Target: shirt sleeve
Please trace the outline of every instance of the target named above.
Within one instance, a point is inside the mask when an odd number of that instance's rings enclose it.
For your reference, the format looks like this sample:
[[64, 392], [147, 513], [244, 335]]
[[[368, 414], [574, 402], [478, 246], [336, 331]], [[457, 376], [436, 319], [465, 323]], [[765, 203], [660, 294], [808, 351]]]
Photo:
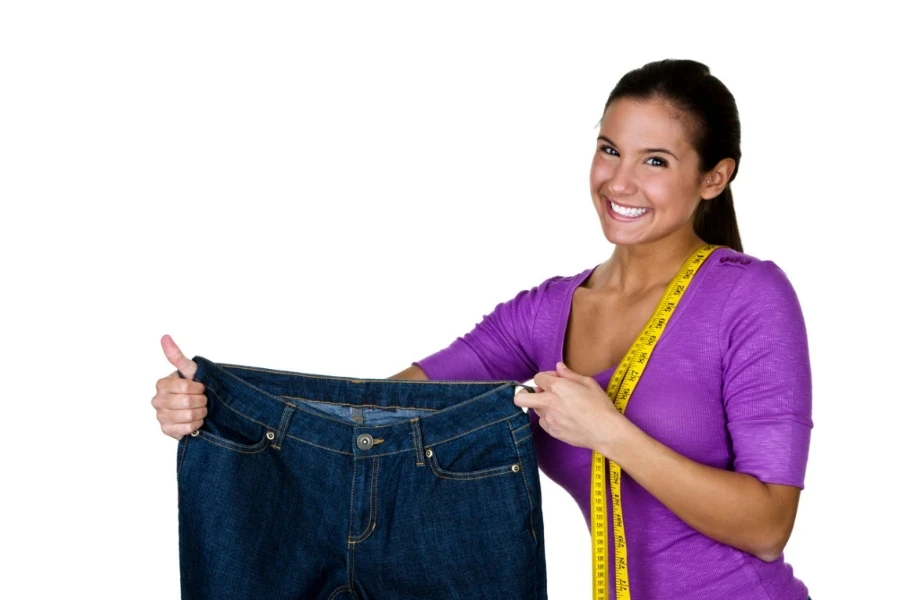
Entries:
[[806, 328], [798, 298], [785, 273], [772, 261], [753, 261], [732, 289], [720, 323], [720, 343], [723, 354], [723, 397], [734, 456], [734, 471], [751, 474], [763, 482], [790, 485], [803, 488], [809, 451], [812, 417], [811, 373]]
[[415, 362], [431, 380], [470, 380], [481, 381], [514, 380], [521, 382], [531, 379], [538, 371], [533, 344], [533, 331], [535, 316], [551, 278], [536, 286], [519, 292], [512, 299], [498, 304], [490, 314], [484, 315], [471, 331], [453, 341], [449, 346]]

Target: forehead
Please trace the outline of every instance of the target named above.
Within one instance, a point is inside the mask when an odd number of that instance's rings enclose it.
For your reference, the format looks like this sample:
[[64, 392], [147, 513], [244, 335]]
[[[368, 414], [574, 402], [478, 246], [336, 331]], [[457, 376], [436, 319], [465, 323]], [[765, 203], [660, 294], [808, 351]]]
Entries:
[[675, 151], [691, 149], [691, 142], [686, 117], [669, 104], [660, 100], [638, 100], [621, 98], [612, 102], [607, 109], [601, 121], [600, 134], [607, 137], [622, 147], [637, 149], [648, 148], [666, 148]]

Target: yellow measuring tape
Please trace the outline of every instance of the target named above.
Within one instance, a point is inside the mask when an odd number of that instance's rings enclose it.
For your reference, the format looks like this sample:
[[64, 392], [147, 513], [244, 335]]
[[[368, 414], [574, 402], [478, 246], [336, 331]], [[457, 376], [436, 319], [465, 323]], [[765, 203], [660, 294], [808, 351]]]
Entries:
[[[617, 368], [606, 390], [619, 412], [623, 414], [656, 344], [684, 293], [699, 268], [718, 245], [706, 245], [694, 252], [683, 264], [677, 275], [672, 279], [652, 316]], [[608, 599], [607, 578], [609, 554], [607, 548], [606, 458], [595, 451], [592, 455], [591, 489], [592, 517], [591, 535], [592, 539], [593, 595], [594, 600], [604, 600]], [[613, 461], [608, 461], [610, 493], [613, 509], [613, 531], [615, 566], [616, 600], [630, 600], [630, 590], [627, 567], [627, 553], [621, 499], [621, 467]]]

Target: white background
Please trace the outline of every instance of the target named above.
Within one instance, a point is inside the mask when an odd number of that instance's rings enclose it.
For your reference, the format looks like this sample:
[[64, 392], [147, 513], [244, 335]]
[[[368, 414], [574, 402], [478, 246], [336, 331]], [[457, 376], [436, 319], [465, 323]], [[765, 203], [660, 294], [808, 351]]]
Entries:
[[[316, 9], [289, 2], [6, 2], [0, 9], [0, 208], [3, 461], [0, 597], [176, 598], [179, 594], [174, 440], [161, 434], [150, 402], [157, 379], [171, 372], [158, 343], [169, 332], [186, 353], [218, 361], [339, 375], [385, 378], [461, 336], [497, 304], [553, 275], [572, 275], [603, 260], [610, 254], [586, 187], [597, 124], [608, 93], [626, 71], [668, 56], [701, 60], [732, 89], [742, 114], [744, 158], [733, 191], [746, 252], [781, 265], [795, 286], [807, 317], [813, 364], [815, 424], [806, 487], [786, 557], [817, 600], [896, 595], [896, 499], [886, 488], [898, 473], [893, 454], [898, 395], [891, 377], [896, 361], [897, 312], [886, 287], [896, 276], [897, 156], [896, 34], [871, 2], [850, 2], [840, 11], [811, 6], [717, 3], [643, 3], [412, 2], [324, 3]], [[573, 500], [552, 482], [543, 480], [550, 599], [589, 598], [589, 535]]]

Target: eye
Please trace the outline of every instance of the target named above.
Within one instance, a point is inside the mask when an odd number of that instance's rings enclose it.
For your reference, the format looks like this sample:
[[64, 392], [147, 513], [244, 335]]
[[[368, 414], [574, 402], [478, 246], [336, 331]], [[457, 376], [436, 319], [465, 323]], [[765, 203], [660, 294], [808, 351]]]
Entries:
[[650, 166], [665, 167], [669, 164], [663, 159], [659, 157], [654, 156], [649, 158], [647, 162], [652, 165]]
[[614, 156], [618, 156], [618, 152], [610, 146], [605, 144], [603, 144], [597, 149], [601, 152]]

